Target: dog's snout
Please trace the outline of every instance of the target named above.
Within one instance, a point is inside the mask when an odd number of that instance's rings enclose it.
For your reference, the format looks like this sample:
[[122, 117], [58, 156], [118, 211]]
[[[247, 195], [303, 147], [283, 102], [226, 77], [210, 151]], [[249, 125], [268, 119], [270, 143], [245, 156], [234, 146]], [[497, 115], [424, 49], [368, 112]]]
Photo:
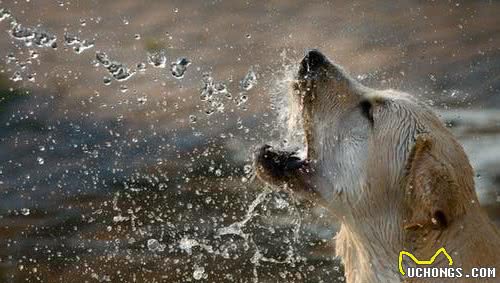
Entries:
[[328, 63], [328, 60], [325, 55], [324, 55], [319, 51], [315, 49], [311, 49], [307, 51], [306, 52], [305, 56], [303, 59], [300, 66], [299, 74], [303, 77], [307, 77], [312, 75], [316, 73], [320, 68]]
[[328, 60], [325, 55], [320, 52], [319, 50], [315, 49], [311, 49], [307, 51], [306, 50], [306, 54], [303, 60], [304, 63], [304, 61], [312, 68], [314, 68], [322, 65], [329, 61]]

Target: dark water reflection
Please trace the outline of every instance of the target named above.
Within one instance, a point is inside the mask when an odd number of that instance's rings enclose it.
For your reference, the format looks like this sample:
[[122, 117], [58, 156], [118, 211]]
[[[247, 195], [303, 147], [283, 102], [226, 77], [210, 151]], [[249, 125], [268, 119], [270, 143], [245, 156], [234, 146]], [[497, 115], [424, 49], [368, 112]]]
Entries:
[[[95, 47], [76, 55], [71, 49], [61, 46], [56, 50], [38, 50], [40, 57], [21, 74], [37, 73], [35, 82], [7, 80], [20, 66], [5, 59], [1, 66], [0, 99], [0, 282], [342, 282], [342, 266], [332, 256], [333, 247], [329, 241], [335, 232], [336, 225], [319, 207], [297, 202], [284, 193], [272, 192], [248, 173], [252, 147], [266, 140], [278, 138], [277, 111], [269, 99], [281, 71], [298, 60], [305, 48], [318, 47], [342, 64], [367, 85], [383, 88], [396, 87], [415, 93], [440, 109], [443, 119], [462, 141], [478, 174], [476, 179], [481, 202], [495, 220], [500, 219], [499, 198], [500, 167], [499, 56], [498, 2], [439, 3], [410, 1], [380, 3], [375, 1], [322, 3], [284, 2], [251, 3], [171, 1], [151, 1], [146, 4], [135, 1], [112, 1], [105, 3], [70, 1], [58, 3], [11, 3], [0, 1], [0, 7], [7, 7], [24, 23], [34, 26], [40, 24], [62, 39], [65, 29], [76, 33], [82, 38], [96, 38]], [[96, 50], [102, 50], [130, 66], [146, 61], [146, 53], [165, 47], [170, 61], [186, 55], [192, 62], [181, 81], [171, 77], [168, 69], [149, 68], [125, 82], [102, 83], [107, 69], [92, 64]], [[202, 74], [208, 70], [216, 81], [225, 82], [232, 96], [221, 98], [225, 110], [206, 116], [207, 103], [200, 100]], [[0, 56], [6, 59], [10, 53], [23, 62], [31, 49], [5, 35], [0, 38]], [[257, 71], [257, 84], [247, 92], [238, 85], [249, 69]], [[243, 95], [249, 101], [240, 103]], [[115, 11], [113, 16], [102, 11]], [[8, 29], [2, 21], [0, 29]]]

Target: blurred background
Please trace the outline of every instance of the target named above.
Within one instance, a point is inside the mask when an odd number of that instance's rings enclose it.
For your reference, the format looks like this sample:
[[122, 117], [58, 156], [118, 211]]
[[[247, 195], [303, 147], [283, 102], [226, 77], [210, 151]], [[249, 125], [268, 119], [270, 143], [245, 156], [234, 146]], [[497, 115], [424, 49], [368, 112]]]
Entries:
[[341, 263], [332, 256], [334, 248], [329, 240], [335, 235], [336, 225], [318, 206], [297, 202], [285, 193], [274, 192], [252, 177], [251, 152], [254, 147], [270, 140], [280, 142], [283, 136], [278, 117], [284, 106], [275, 102], [286, 93], [284, 79], [308, 48], [318, 48], [362, 82], [373, 88], [396, 88], [415, 94], [436, 108], [444, 122], [461, 140], [476, 171], [476, 183], [480, 201], [494, 221], [500, 222], [500, 22], [498, 1], [219, 1], [146, 1], [0, 0], [0, 282], [344, 282]]

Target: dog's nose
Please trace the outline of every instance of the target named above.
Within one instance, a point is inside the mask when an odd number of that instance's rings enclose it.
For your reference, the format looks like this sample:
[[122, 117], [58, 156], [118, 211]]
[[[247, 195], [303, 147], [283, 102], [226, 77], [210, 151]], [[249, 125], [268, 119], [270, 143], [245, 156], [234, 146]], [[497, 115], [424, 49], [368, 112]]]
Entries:
[[307, 50], [305, 56], [301, 62], [299, 73], [300, 76], [305, 77], [310, 76], [316, 73], [316, 71], [329, 62], [325, 55], [323, 55], [319, 50], [313, 49], [309, 49], [311, 50]]

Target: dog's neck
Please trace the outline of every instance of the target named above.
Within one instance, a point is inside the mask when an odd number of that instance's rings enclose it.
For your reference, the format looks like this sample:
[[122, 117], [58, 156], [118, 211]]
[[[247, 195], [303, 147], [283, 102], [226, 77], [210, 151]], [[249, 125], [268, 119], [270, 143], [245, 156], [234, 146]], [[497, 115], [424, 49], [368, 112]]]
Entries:
[[[403, 250], [409, 251], [422, 260], [428, 260], [443, 246], [452, 257], [456, 267], [460, 266], [467, 270], [474, 267], [482, 266], [480, 262], [494, 262], [495, 257], [500, 264], [500, 256], [494, 253], [500, 244], [500, 238], [495, 236], [492, 240], [484, 235], [498, 235], [493, 226], [487, 221], [487, 216], [478, 209], [474, 209], [462, 218], [455, 221], [445, 230], [439, 230], [415, 231], [420, 234], [418, 238], [423, 240], [417, 243], [408, 240], [408, 232], [403, 227], [402, 220], [396, 218], [395, 214], [388, 213], [383, 217], [367, 218], [345, 218], [339, 232], [336, 237], [336, 253], [342, 260], [345, 266], [345, 274], [348, 283], [381, 282], [403, 282], [398, 267], [398, 261], [399, 253]], [[446, 257], [438, 257], [435, 266], [447, 266]]]
[[393, 225], [390, 219], [383, 220], [379, 221], [366, 222], [358, 221], [354, 223], [348, 220], [342, 224], [339, 232], [336, 237], [336, 253], [343, 261], [345, 268], [345, 275], [348, 283], [375, 282], [400, 282], [397, 265], [398, 255], [398, 248], [402, 246], [402, 236], [397, 233], [386, 233], [379, 227], [388, 227]]

